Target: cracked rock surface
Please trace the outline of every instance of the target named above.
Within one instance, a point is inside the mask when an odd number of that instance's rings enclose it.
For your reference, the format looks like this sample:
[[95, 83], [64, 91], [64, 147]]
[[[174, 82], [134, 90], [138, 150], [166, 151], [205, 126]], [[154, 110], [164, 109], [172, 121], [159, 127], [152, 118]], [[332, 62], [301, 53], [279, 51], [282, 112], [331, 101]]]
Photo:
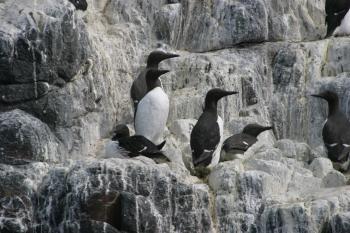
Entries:
[[[326, 102], [309, 98], [310, 94], [327, 88], [339, 93], [342, 111], [350, 118], [350, 62], [348, 58], [350, 39], [346, 37], [322, 39], [327, 31], [324, 22], [324, 0], [141, 0], [87, 0], [87, 11], [79, 11], [67, 0], [0, 0], [0, 233], [59, 233], [63, 232], [98, 233], [181, 233], [185, 232], [222, 233], [348, 233], [350, 229], [350, 191], [347, 175], [336, 170], [326, 155], [321, 136], [322, 125], [328, 115]], [[133, 126], [133, 110], [129, 95], [131, 83], [145, 66], [147, 55], [156, 48], [180, 54], [179, 58], [162, 61], [160, 68], [172, 70], [162, 80], [163, 86], [170, 99], [170, 112], [165, 134], [166, 143], [165, 152], [172, 162], [160, 164], [141, 156], [132, 159], [104, 158], [101, 149], [111, 135], [116, 124], [125, 123]], [[201, 112], [205, 93], [214, 86], [239, 91], [238, 95], [226, 98], [220, 102], [218, 111], [225, 123], [225, 138], [240, 132], [246, 124], [274, 125], [274, 130], [259, 134], [259, 141], [238, 159], [218, 164], [205, 179], [193, 177], [189, 141], [189, 135]]]

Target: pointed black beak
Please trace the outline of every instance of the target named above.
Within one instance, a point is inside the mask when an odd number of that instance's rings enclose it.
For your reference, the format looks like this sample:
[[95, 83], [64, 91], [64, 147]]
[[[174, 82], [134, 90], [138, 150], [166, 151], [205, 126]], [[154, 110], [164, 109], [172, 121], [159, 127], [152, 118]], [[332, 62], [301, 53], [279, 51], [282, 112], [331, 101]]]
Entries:
[[323, 100], [324, 97], [318, 94], [311, 94], [310, 96], [318, 98], [322, 98]]
[[170, 59], [171, 58], [177, 57], [181, 56], [177, 54], [173, 54], [169, 53], [170, 54], [166, 54], [162, 60]]
[[226, 92], [224, 96], [232, 95], [237, 94], [240, 92], [234, 91], [226, 91]]
[[264, 131], [268, 130], [272, 130], [274, 128], [271, 126], [266, 126], [268, 127], [264, 127]]

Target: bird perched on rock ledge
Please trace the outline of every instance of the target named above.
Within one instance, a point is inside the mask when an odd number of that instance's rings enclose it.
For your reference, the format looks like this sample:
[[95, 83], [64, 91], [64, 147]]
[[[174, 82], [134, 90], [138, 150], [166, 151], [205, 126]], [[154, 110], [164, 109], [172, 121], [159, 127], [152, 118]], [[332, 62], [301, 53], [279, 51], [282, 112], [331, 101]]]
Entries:
[[310, 96], [325, 99], [328, 103], [328, 111], [329, 111], [327, 119], [324, 124], [322, 132], [323, 139], [325, 146], [327, 149], [328, 157], [334, 162], [344, 163], [349, 159], [350, 137], [350, 123], [345, 114], [341, 112], [339, 105], [339, 99], [338, 95], [334, 92], [330, 91], [325, 91], [318, 94], [314, 94]]
[[198, 120], [191, 133], [190, 139], [190, 143], [192, 151], [192, 159], [194, 167], [206, 167], [210, 165], [215, 165], [218, 163], [220, 155], [221, 145], [223, 134], [223, 121], [217, 112], [217, 104], [220, 99], [226, 96], [236, 94], [239, 92], [231, 91], [226, 91], [218, 88], [214, 88], [209, 91], [206, 96], [205, 101], [204, 111]]
[[148, 69], [146, 75], [146, 84], [148, 92], [141, 100], [138, 105], [137, 111], [135, 115], [134, 123], [135, 127], [135, 132], [137, 135], [141, 135], [156, 144], [161, 143], [168, 116], [169, 110], [169, 100], [168, 96], [161, 87], [157, 85], [160, 76], [170, 71], [167, 70]]
[[247, 152], [248, 148], [258, 141], [257, 138], [259, 134], [267, 130], [271, 130], [272, 128], [271, 126], [267, 126], [267, 127], [256, 124], [248, 124], [248, 125], [244, 127], [242, 133], [236, 134], [228, 138], [224, 141], [220, 157], [220, 162], [227, 161], [235, 159], [237, 154], [243, 154], [246, 150]]
[[126, 125], [122, 124], [116, 127], [112, 140], [105, 148], [105, 157], [116, 157], [116, 152], [123, 156], [134, 157], [142, 155], [146, 157], [150, 158], [156, 161], [157, 163], [165, 161], [171, 161], [160, 151], [164, 146], [166, 142], [164, 140], [160, 145], [156, 145], [146, 138], [140, 135], [136, 135], [130, 136], [129, 128]]

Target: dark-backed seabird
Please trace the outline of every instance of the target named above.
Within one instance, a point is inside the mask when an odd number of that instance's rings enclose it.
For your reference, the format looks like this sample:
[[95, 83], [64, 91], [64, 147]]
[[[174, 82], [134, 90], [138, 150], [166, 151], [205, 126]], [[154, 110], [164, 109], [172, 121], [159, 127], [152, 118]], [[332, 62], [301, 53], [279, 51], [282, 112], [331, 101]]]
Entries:
[[231, 91], [227, 91], [220, 89], [216, 88], [210, 90], [207, 94], [205, 100], [205, 104], [204, 109], [202, 114], [198, 120], [191, 133], [190, 139], [190, 143], [192, 152], [192, 160], [195, 167], [206, 167], [209, 165], [213, 166], [217, 164], [219, 160], [221, 145], [223, 134], [223, 121], [217, 112], [217, 104], [219, 100], [223, 97], [230, 95], [236, 94], [239, 92]]
[[350, 1], [348, 0], [326, 0], [325, 8], [326, 14], [327, 33], [326, 37], [327, 37], [331, 36], [334, 32], [335, 35], [346, 35], [350, 34], [350, 15], [349, 11], [350, 7]]
[[140, 135], [136, 135], [130, 136], [129, 128], [126, 125], [122, 124], [116, 127], [112, 140], [111, 144], [106, 149], [106, 153], [107, 157], [114, 157], [116, 153], [120, 153], [122, 156], [135, 157], [141, 155], [153, 159], [157, 162], [164, 161], [170, 161], [161, 151], [164, 146], [166, 142], [164, 140], [160, 145], [156, 145], [146, 138]]
[[245, 126], [242, 132], [238, 134], [236, 134], [228, 138], [224, 141], [220, 157], [220, 162], [227, 161], [235, 159], [237, 154], [243, 154], [250, 147], [255, 143], [257, 142], [257, 138], [259, 134], [267, 130], [268, 130], [272, 129], [272, 127], [268, 126], [267, 127], [256, 124], [247, 124], [249, 125]]
[[146, 75], [146, 83], [148, 92], [141, 100], [138, 105], [137, 111], [135, 115], [135, 123], [134, 121], [136, 135], [141, 135], [145, 137], [149, 140], [156, 144], [161, 143], [163, 134], [165, 128], [168, 116], [169, 110], [169, 100], [167, 95], [161, 87], [157, 84], [161, 75], [169, 72], [168, 70], [148, 69]]
[[83, 11], [87, 10], [88, 4], [86, 1], [87, 0], [69, 0], [75, 7], [77, 10], [81, 10]]
[[[148, 91], [146, 83], [146, 74], [148, 69], [158, 69], [158, 66], [161, 61], [172, 58], [177, 57], [179, 57], [179, 55], [156, 50], [156, 51], [151, 52], [147, 60], [147, 65], [146, 69], [141, 72], [139, 76], [135, 79], [131, 87], [130, 93], [134, 106], [134, 110], [136, 114], [136, 112], [138, 103], [140, 102], [142, 98], [146, 95]], [[159, 79], [158, 81], [157, 79], [156, 86], [161, 87], [161, 83]]]
[[339, 105], [339, 100], [338, 96], [335, 92], [329, 91], [325, 91], [319, 94], [314, 94], [311, 96], [325, 99], [328, 103], [328, 111], [329, 111], [327, 119], [324, 124], [322, 132], [323, 140], [328, 153], [328, 157], [334, 162], [345, 162], [347, 159], [348, 153], [345, 153], [350, 146], [350, 123], [345, 114], [341, 112]]

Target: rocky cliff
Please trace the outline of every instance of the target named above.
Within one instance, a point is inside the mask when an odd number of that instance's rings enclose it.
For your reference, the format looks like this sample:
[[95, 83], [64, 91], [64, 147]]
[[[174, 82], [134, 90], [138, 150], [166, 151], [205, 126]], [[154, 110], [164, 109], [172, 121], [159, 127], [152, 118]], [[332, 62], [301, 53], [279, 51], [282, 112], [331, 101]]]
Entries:
[[[346, 233], [350, 232], [350, 188], [345, 175], [334, 169], [322, 146], [321, 129], [327, 113], [326, 103], [309, 98], [310, 93], [324, 89], [336, 90], [340, 94], [342, 110], [350, 117], [349, 71], [350, 38], [322, 39], [326, 33], [325, 23], [324, 0], [88, 0], [88, 11], [78, 11], [68, 0], [0, 0], [0, 233], [66, 232], [97, 233], [103, 232], [114, 233], [229, 232], [270, 233]], [[132, 123], [132, 107], [129, 97], [129, 87], [145, 63], [146, 56], [155, 48], [178, 53], [181, 57], [162, 62], [161, 67], [173, 70], [163, 78], [163, 85], [170, 98], [171, 106], [166, 133], [166, 153], [172, 163], [158, 164], [143, 156], [133, 159], [103, 158], [101, 149], [117, 123]], [[220, 87], [241, 93], [221, 102], [219, 112], [225, 122], [225, 136], [238, 133], [246, 123], [274, 124], [274, 131], [262, 133], [258, 141], [242, 158], [217, 165], [206, 179], [199, 179], [191, 175], [189, 134], [202, 109], [204, 95], [211, 87]]]

